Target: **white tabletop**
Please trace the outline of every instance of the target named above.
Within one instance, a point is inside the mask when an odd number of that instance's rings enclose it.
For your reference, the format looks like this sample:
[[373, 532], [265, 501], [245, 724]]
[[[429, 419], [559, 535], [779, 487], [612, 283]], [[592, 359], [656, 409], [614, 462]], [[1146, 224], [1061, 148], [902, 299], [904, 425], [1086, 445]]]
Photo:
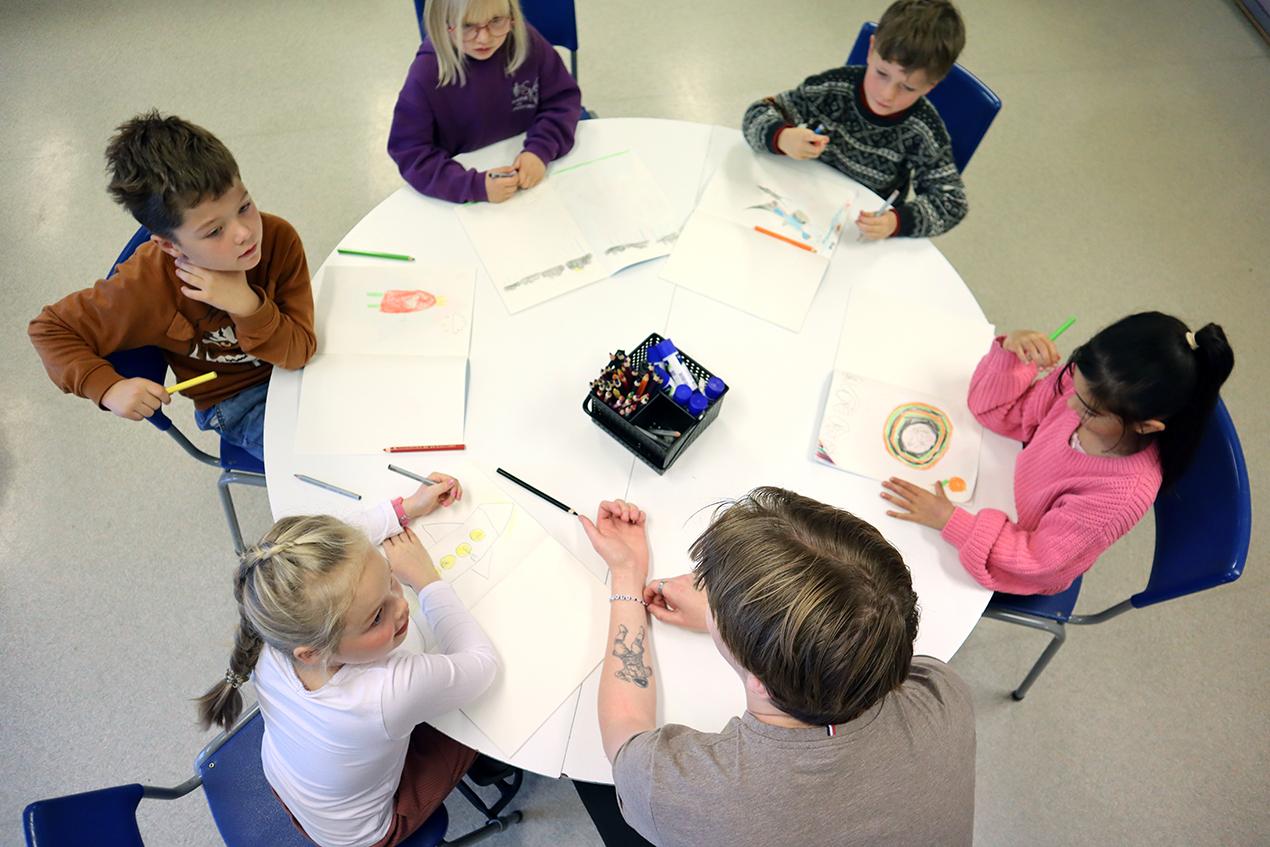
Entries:
[[[916, 652], [948, 660], [968, 636], [992, 594], [968, 577], [952, 548], [935, 531], [886, 517], [877, 482], [824, 466], [811, 458], [849, 293], [853, 287], [902, 288], [948, 314], [982, 319], [981, 310], [957, 273], [928, 239], [897, 239], [865, 245], [845, 239], [830, 265], [802, 331], [797, 334], [659, 279], [661, 259], [509, 316], [449, 204], [423, 197], [405, 186], [369, 213], [345, 238], [342, 246], [409, 254], [425, 264], [477, 267], [464, 453], [403, 454], [392, 461], [420, 472], [456, 470], [465, 461], [491, 474], [499, 464], [535, 481], [583, 512], [612, 497], [628, 498], [648, 511], [653, 577], [669, 577], [689, 570], [687, 548], [709, 519], [708, 505], [761, 485], [779, 485], [848, 510], [877, 525], [909, 564], [922, 612]], [[730, 388], [718, 418], [660, 477], [594, 424], [580, 408], [589, 384], [614, 348], [632, 349], [652, 331], [671, 337], [685, 352], [726, 380]], [[387, 472], [385, 456], [293, 455], [301, 373], [277, 369], [271, 380], [265, 423], [268, 489], [274, 517], [300, 513], [346, 513], [356, 507], [348, 500], [297, 481], [292, 474], [305, 473], [360, 492], [367, 504], [403, 493], [403, 477]], [[655, 119], [606, 119], [581, 122], [574, 150], [554, 168], [626, 149], [635, 150], [659, 181], [677, 215], [686, 219], [713, 168], [729, 150], [745, 144], [737, 130]], [[743, 709], [742, 687], [707, 636], [654, 624], [654, 671], [658, 681], [658, 720], [714, 731]], [[596, 711], [598, 668], [511, 759], [512, 764], [547, 775], [611, 783], [611, 770], [601, 748]], [[985, 432], [973, 508], [991, 506], [1012, 513], [1012, 480], [1017, 444]], [[573, 518], [511, 485], [506, 492], [599, 577], [606, 571]], [[504, 755], [460, 712], [434, 723], [458, 740], [497, 758]], [[521, 147], [517, 138], [460, 157], [472, 167], [508, 164]], [[376, 262], [332, 253], [323, 265]]]

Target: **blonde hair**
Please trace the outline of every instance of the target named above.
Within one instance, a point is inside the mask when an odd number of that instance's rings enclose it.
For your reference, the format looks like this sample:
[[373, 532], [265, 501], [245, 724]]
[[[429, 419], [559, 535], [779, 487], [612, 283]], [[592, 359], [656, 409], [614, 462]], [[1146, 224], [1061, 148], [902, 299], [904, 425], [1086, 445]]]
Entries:
[[280, 519], [259, 543], [243, 552], [234, 576], [234, 594], [240, 617], [226, 678], [211, 686], [198, 701], [199, 721], [205, 730], [215, 723], [228, 730], [242, 712], [242, 698], [232, 678], [240, 684], [252, 673], [265, 643], [290, 656], [298, 646], [315, 649], [325, 660], [342, 638], [345, 614], [352, 602], [370, 542], [361, 531], [331, 516], [297, 516]]
[[691, 547], [697, 588], [704, 587], [719, 636], [737, 662], [761, 681], [774, 705], [801, 721], [815, 725], [847, 723], [904, 682], [909, 672], [918, 625], [917, 599], [908, 570], [899, 553], [869, 523], [845, 511], [780, 488], [760, 487], [718, 510], [713, 521]]
[[[475, 2], [485, 2], [485, 0], [428, 0], [424, 14], [424, 23], [426, 34], [436, 53], [438, 65], [438, 88], [455, 83], [461, 86], [466, 85], [466, 57], [448, 28], [454, 27], [461, 43], [461, 32], [468, 9]], [[508, 5], [508, 14], [512, 19], [512, 27], [507, 36], [507, 58], [506, 73], [510, 75], [522, 66], [528, 57], [530, 44], [524, 17], [518, 0], [502, 0]]]

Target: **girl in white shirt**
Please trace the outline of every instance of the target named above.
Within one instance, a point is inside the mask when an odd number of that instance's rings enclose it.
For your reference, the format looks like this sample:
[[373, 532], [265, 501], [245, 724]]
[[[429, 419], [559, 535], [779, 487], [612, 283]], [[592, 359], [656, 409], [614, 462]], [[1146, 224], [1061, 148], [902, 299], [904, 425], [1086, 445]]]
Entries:
[[[492, 682], [499, 667], [494, 648], [449, 585], [441, 581], [426, 550], [406, 524], [461, 499], [461, 487], [455, 478], [433, 473], [435, 483], [344, 521], [328, 516], [285, 517], [242, 556], [233, 584], [241, 618], [228, 671], [198, 702], [203, 725], [231, 726], [243, 709], [238, 686], [252, 677], [265, 723], [261, 754], [265, 775], [298, 827], [321, 847], [391, 847], [412, 834], [433, 813], [471, 765], [476, 753], [421, 722], [474, 701]], [[421, 618], [412, 618], [401, 583], [418, 592]], [[440, 645], [440, 653], [425, 653], [421, 626], [426, 624]]]

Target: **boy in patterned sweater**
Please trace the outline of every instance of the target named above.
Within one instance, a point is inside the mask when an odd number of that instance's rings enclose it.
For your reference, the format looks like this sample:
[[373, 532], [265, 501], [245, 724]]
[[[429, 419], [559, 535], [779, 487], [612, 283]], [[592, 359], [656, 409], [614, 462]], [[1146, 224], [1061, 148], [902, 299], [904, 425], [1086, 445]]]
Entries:
[[294, 229], [285, 220], [259, 211], [246, 190], [231, 152], [208, 131], [176, 117], [149, 112], [121, 125], [107, 148], [110, 194], [153, 234], [113, 275], [44, 308], [28, 327], [29, 335], [52, 380], [64, 391], [82, 396], [119, 416], [140, 421], [171, 401], [164, 386], [143, 378], [124, 379], [105, 358], [113, 352], [147, 346], [159, 346], [178, 381], [213, 371], [218, 377], [185, 392], [195, 403], [195, 424], [263, 459], [263, 413], [272, 366], [301, 369], [316, 350], [312, 293], [304, 249]]
[[[953, 159], [950, 137], [937, 111], [924, 96], [950, 71], [966, 40], [961, 16], [949, 0], [898, 0], [885, 11], [870, 44], [866, 65], [835, 68], [807, 78], [799, 87], [751, 104], [743, 119], [743, 132], [750, 147], [799, 159], [820, 159], [885, 198], [899, 191], [892, 209], [880, 215], [863, 212], [856, 221], [862, 236], [869, 241], [893, 236], [928, 237], [948, 231], [966, 215], [967, 205], [963, 183]], [[910, 184], [915, 196], [908, 197]]]

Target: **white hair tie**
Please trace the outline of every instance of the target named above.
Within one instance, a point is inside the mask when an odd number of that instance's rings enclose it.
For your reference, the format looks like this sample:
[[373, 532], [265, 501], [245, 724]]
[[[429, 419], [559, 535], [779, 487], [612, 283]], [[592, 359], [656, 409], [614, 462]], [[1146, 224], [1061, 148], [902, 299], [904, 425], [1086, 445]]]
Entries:
[[1188, 345], [1192, 351], [1198, 350], [1199, 346], [1194, 332], [1188, 330], [1185, 334], [1185, 338]]

